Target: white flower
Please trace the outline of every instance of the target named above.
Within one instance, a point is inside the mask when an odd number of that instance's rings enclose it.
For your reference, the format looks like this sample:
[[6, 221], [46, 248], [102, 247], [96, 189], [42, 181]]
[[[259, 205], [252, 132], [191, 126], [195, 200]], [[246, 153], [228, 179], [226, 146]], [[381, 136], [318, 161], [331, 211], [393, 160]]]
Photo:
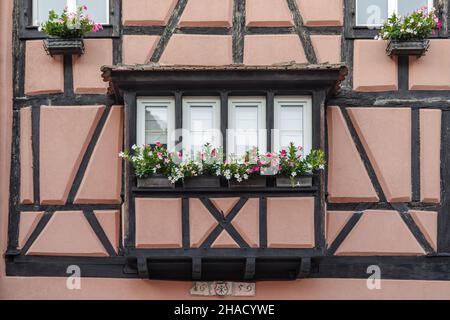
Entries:
[[119, 155], [120, 158], [124, 158], [125, 157], [125, 153], [124, 152], [120, 152]]
[[248, 174], [244, 174], [243, 176], [244, 180], [247, 180], [249, 178]]
[[296, 172], [292, 172], [291, 175], [292, 177], [296, 177], [297, 175], [297, 173]]
[[239, 174], [235, 174], [234, 176], [237, 180], [238, 178], [239, 180], [240, 176]]
[[320, 165], [319, 168], [320, 170], [324, 170], [325, 166], [324, 165]]
[[135, 143], [132, 147], [133, 150], [137, 150], [138, 148], [138, 147]]

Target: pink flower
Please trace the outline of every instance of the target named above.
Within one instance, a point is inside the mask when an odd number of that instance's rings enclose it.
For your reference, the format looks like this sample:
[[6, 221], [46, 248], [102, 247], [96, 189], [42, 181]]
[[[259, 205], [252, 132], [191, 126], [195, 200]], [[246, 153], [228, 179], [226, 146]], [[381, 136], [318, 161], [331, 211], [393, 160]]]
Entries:
[[217, 153], [216, 149], [213, 149], [211, 152], [211, 156], [214, 157], [216, 157]]
[[282, 157], [280, 158], [285, 158], [287, 154], [287, 151], [286, 150], [282, 150], [280, 156]]
[[162, 159], [162, 154], [163, 153], [159, 152], [157, 154], [158, 159]]
[[224, 163], [224, 165], [229, 165], [229, 161], [227, 160], [225, 160]]
[[439, 30], [442, 28], [442, 22], [439, 20], [438, 19], [437, 26]]
[[155, 144], [157, 147], [161, 147], [161, 143], [158, 139], [156, 142], [155, 140]]
[[88, 7], [85, 5], [83, 5], [83, 9], [86, 10], [88, 10]]
[[266, 153], [266, 157], [270, 159], [271, 157], [272, 159], [272, 154], [270, 153]]

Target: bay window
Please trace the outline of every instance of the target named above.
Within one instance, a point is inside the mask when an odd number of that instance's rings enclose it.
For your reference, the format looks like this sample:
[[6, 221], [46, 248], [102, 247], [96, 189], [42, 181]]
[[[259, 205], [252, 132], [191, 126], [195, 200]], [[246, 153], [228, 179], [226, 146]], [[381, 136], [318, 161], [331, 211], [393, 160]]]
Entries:
[[427, 7], [429, 9], [433, 8], [433, 0], [356, 0], [356, 26], [373, 27], [379, 27], [386, 21], [388, 17], [395, 13], [402, 16], [407, 15], [423, 7]]

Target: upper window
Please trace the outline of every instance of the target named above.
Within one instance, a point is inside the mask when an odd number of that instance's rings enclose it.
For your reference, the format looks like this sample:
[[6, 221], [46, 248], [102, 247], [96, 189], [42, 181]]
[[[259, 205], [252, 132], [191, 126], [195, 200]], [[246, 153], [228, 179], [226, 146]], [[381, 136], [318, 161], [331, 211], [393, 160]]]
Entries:
[[136, 124], [137, 130], [137, 145], [152, 144], [158, 141], [165, 145], [170, 149], [174, 146], [172, 137], [175, 128], [174, 105], [174, 97], [140, 97], [137, 102], [137, 120]]
[[266, 141], [267, 137], [266, 128], [266, 119], [265, 114], [266, 102], [264, 97], [257, 97], [253, 98], [245, 97], [233, 97], [229, 99], [229, 111], [228, 144], [227, 146], [228, 154], [232, 154], [240, 156], [256, 147], [262, 152], [266, 152]]
[[433, 6], [433, 0], [356, 0], [356, 26], [375, 27], [379, 27], [386, 21], [388, 17], [394, 13], [403, 16], [411, 13], [425, 6], [430, 10]]
[[75, 11], [78, 6], [86, 5], [87, 9], [87, 12], [91, 19], [97, 23], [105, 24], [109, 24], [109, 0], [33, 0], [32, 15], [32, 25], [37, 26], [48, 19], [48, 14], [50, 10], [54, 10], [58, 13], [62, 12], [66, 5], [70, 12], [71, 11]]
[[274, 102], [274, 131], [273, 136], [274, 146], [273, 148], [275, 152], [288, 148], [289, 145], [292, 141], [295, 145], [303, 147], [303, 153], [308, 154], [312, 148], [312, 130], [311, 126], [312, 122], [312, 114], [311, 97], [293, 97], [287, 96], [285, 97], [276, 97]]
[[183, 99], [183, 148], [188, 156], [194, 158], [198, 153], [202, 151], [203, 146], [208, 142], [217, 147], [221, 146], [220, 117], [220, 101], [218, 97], [187, 97]]

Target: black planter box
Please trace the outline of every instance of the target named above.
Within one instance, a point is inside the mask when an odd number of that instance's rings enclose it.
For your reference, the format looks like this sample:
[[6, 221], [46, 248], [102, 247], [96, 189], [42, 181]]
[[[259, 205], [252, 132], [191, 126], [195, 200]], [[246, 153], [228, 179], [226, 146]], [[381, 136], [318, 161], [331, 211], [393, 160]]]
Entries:
[[423, 40], [390, 40], [386, 49], [387, 55], [392, 56], [421, 56], [425, 54], [429, 47], [429, 42], [428, 38]]
[[189, 189], [193, 189], [214, 188], [220, 188], [220, 177], [212, 176], [198, 176], [196, 177], [188, 177], [184, 178], [183, 184], [184, 188]]
[[51, 37], [44, 40], [44, 47], [46, 51], [50, 56], [61, 55], [82, 55], [85, 50], [83, 39], [77, 39], [53, 38]]
[[266, 177], [264, 176], [255, 176], [241, 182], [239, 182], [234, 179], [230, 180], [229, 183], [229, 187], [234, 189], [245, 188], [265, 188], [266, 186]]
[[284, 176], [277, 176], [276, 179], [276, 186], [279, 187], [288, 187], [292, 188], [292, 187], [296, 188], [301, 187], [312, 187], [313, 183], [313, 175], [304, 175], [306, 176], [301, 176], [293, 178], [294, 185], [292, 185], [292, 181], [290, 177]]
[[175, 184], [173, 184], [169, 181], [167, 177], [162, 175], [156, 175], [146, 178], [138, 178], [137, 180], [137, 184], [138, 188], [152, 188], [163, 189], [161, 188], [167, 189], [171, 189], [175, 188]]

